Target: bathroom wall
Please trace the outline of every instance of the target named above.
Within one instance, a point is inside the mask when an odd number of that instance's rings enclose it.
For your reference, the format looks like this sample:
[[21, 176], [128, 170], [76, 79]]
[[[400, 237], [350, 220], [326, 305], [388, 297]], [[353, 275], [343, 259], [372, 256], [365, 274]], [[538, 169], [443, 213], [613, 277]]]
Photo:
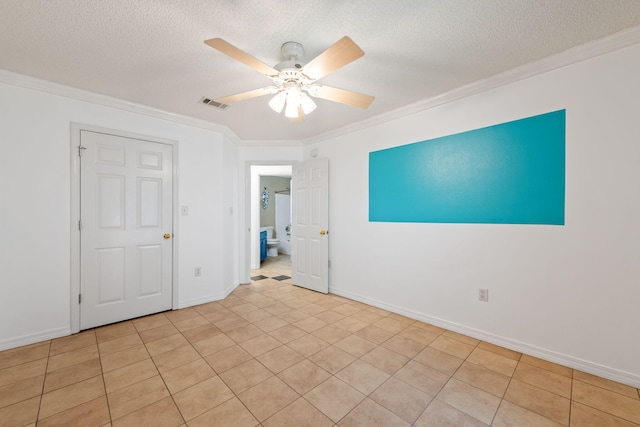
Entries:
[[[632, 46], [422, 111], [417, 111], [382, 123], [335, 136], [305, 147], [305, 155], [317, 147], [319, 157], [330, 158], [330, 291], [382, 307], [494, 343], [638, 387], [640, 382], [640, 342], [637, 338], [640, 265], [640, 198], [638, 193], [640, 148], [638, 111], [640, 63], [640, 44]], [[368, 166], [369, 152], [489, 126], [566, 108], [566, 173], [565, 226], [501, 224], [458, 224], [369, 222], [368, 217]], [[489, 289], [489, 302], [478, 301], [478, 288]]]
[[[260, 176], [260, 198], [259, 202], [261, 207], [260, 212], [260, 227], [273, 226], [274, 228], [274, 235], [275, 233], [276, 203], [275, 196], [277, 191], [288, 189], [290, 186], [290, 177], [265, 176]], [[266, 186], [269, 196], [269, 202], [266, 209], [262, 209], [262, 192]]]

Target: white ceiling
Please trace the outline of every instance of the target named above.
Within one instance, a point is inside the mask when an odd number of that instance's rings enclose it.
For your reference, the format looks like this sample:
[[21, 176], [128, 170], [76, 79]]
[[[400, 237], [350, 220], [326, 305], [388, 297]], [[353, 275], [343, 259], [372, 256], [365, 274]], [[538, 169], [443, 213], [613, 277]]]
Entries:
[[[627, 0], [254, 0], [0, 0], [0, 68], [229, 127], [243, 140], [303, 140], [350, 125], [608, 35], [640, 25], [640, 0]], [[321, 83], [377, 97], [368, 111], [318, 99], [318, 108], [301, 123], [293, 123], [269, 109], [267, 96], [236, 103], [224, 111], [196, 103], [204, 96], [216, 98], [270, 85], [270, 79], [202, 43], [205, 39], [220, 37], [271, 66], [280, 62], [280, 45], [288, 40], [302, 43], [306, 52], [301, 62], [307, 62], [346, 34], [365, 51], [365, 56], [324, 78]]]

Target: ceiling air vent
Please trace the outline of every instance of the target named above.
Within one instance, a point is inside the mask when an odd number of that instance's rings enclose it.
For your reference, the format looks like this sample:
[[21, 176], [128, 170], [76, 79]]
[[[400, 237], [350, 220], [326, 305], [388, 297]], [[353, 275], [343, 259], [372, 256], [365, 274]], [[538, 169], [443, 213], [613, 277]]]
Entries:
[[229, 107], [229, 106], [230, 105], [217, 102], [211, 99], [206, 97], [202, 97], [198, 102], [202, 104], [208, 105], [224, 110]]

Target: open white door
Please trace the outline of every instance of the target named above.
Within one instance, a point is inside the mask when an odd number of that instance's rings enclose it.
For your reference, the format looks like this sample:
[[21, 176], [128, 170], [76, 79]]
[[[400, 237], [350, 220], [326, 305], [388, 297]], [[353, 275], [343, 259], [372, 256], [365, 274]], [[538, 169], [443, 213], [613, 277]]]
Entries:
[[328, 159], [316, 159], [293, 164], [292, 193], [292, 279], [293, 284], [323, 293], [328, 293]]
[[173, 248], [172, 211], [173, 149], [171, 145], [97, 132], [81, 130], [80, 201], [81, 220], [80, 243], [80, 330], [166, 310], [172, 308], [172, 266]]

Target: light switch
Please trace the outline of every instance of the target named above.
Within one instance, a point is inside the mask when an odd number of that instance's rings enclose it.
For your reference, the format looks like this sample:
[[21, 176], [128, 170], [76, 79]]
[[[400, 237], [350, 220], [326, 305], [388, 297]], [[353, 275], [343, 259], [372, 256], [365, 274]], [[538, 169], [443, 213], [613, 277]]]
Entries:
[[185, 216], [188, 215], [189, 215], [189, 210], [188, 206], [181, 206], [181, 215]]

